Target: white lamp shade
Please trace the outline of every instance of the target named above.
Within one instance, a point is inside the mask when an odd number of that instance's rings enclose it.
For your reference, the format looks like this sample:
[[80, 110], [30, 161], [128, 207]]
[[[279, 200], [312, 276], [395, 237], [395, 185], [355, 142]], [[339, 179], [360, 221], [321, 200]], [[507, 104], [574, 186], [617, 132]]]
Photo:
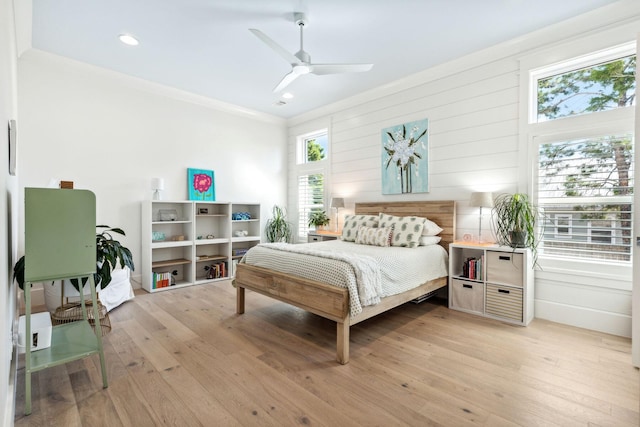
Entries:
[[494, 205], [493, 196], [493, 192], [472, 192], [469, 205], [472, 207], [483, 207], [492, 208]]
[[162, 178], [152, 178], [151, 185], [151, 189], [154, 190], [164, 190], [164, 179]]
[[331, 201], [331, 207], [334, 208], [344, 208], [344, 199], [342, 198], [332, 198]]

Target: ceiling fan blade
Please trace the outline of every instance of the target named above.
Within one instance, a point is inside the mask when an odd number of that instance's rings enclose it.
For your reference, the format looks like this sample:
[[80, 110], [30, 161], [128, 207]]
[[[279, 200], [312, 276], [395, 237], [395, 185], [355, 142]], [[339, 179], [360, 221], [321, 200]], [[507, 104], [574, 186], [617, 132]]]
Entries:
[[310, 72], [317, 75], [322, 75], [343, 73], [358, 72], [365, 72], [370, 70], [373, 66], [373, 64], [310, 64], [311, 70]]
[[265, 34], [259, 30], [255, 29], [248, 29], [250, 31], [281, 56], [290, 64], [299, 64], [301, 63], [300, 59], [285, 49]]
[[286, 74], [277, 86], [273, 89], [273, 93], [276, 93], [282, 90], [286, 87], [298, 77], [303, 74], [296, 72], [295, 73], [295, 69], [290, 72], [290, 73]]

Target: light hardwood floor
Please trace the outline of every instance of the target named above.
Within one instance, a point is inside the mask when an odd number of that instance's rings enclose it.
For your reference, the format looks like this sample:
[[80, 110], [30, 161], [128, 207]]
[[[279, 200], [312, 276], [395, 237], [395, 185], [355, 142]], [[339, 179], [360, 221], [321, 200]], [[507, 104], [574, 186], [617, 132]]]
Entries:
[[24, 417], [24, 369], [19, 370], [15, 426], [150, 426], [155, 425], [200, 426], [253, 425], [380, 426], [467, 426], [639, 426], [640, 373], [630, 364], [630, 340], [535, 319], [528, 327], [518, 327], [449, 310], [441, 299], [416, 305], [409, 303], [352, 327], [350, 364], [340, 366], [335, 360], [335, 323], [248, 291], [245, 315], [235, 315], [235, 290], [228, 281], [152, 294], [142, 294], [111, 312], [112, 332], [104, 338], [110, 387], [102, 389], [97, 356], [33, 374], [33, 414]]

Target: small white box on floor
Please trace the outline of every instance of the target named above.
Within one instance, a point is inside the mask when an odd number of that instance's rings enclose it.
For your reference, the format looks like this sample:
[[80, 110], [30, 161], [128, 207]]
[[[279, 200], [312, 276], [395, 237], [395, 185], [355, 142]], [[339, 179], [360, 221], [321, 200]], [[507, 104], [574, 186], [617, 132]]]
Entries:
[[[49, 312], [44, 312], [42, 313], [35, 313], [31, 315], [31, 350], [34, 351], [43, 349], [51, 346], [51, 340], [52, 326], [50, 314]], [[24, 353], [26, 345], [25, 336], [26, 322], [25, 315], [19, 317], [19, 328], [18, 347], [20, 353]]]

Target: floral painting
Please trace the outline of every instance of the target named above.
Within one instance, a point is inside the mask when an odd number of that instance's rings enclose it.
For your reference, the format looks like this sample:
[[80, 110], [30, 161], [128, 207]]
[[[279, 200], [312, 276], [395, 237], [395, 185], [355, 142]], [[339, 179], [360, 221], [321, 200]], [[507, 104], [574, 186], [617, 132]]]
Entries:
[[211, 170], [205, 170], [188, 168], [188, 184], [189, 200], [215, 201], [215, 189], [214, 172]]
[[381, 133], [382, 139], [382, 194], [392, 194], [421, 193], [429, 191], [428, 182], [428, 118], [383, 129]]

